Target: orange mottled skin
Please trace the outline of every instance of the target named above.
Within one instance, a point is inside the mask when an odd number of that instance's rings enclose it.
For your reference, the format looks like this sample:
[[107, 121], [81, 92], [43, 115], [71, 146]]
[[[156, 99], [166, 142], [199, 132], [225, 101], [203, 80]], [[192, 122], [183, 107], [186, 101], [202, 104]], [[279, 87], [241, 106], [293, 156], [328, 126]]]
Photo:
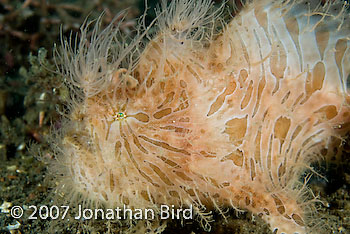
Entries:
[[[209, 222], [203, 211], [215, 209], [222, 213], [222, 206], [248, 210], [262, 217], [278, 233], [308, 233], [310, 216], [314, 210], [314, 201], [307, 187], [304, 172], [310, 168], [311, 163], [322, 159], [321, 150], [327, 149], [326, 155], [331, 155], [335, 147], [341, 147], [337, 139], [342, 139], [348, 131], [349, 108], [346, 80], [350, 72], [350, 62], [348, 46], [349, 24], [345, 23], [344, 8], [332, 9], [335, 3], [329, 2], [316, 6], [314, 1], [294, 1], [282, 3], [278, 1], [253, 1], [245, 6], [219, 34], [206, 34], [205, 28], [208, 23], [217, 19], [216, 13], [207, 13], [207, 9], [195, 11], [199, 16], [193, 16], [189, 9], [196, 9], [195, 1], [177, 0], [171, 5], [169, 10], [163, 9], [164, 18], [158, 19], [159, 32], [147, 45], [132, 68], [124, 67], [119, 64], [107, 71], [100, 90], [96, 86], [90, 87], [86, 77], [79, 77], [74, 80], [85, 93], [80, 104], [73, 106], [61, 145], [63, 169], [67, 175], [61, 182], [90, 201], [114, 208], [126, 204], [133, 208], [158, 208], [161, 203], [180, 207], [193, 205], [195, 213], [205, 222]], [[327, 20], [318, 16], [338, 15], [344, 18], [331, 17]], [[208, 1], [202, 0], [203, 6], [211, 6]], [[337, 25], [342, 31], [331, 28], [331, 24]], [[208, 223], [203, 227], [210, 229]]]

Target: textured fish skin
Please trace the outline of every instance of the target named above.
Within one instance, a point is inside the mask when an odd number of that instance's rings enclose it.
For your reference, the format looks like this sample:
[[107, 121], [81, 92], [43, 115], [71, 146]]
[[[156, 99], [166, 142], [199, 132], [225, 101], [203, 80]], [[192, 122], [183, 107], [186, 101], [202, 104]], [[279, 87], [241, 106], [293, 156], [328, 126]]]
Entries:
[[[141, 38], [151, 36], [140, 31], [139, 35], [128, 47], [117, 41], [113, 25], [101, 32], [96, 26], [88, 47], [84, 41], [79, 44], [79, 51], [72, 50], [69, 43], [63, 43], [64, 52], [57, 57], [65, 66], [60, 70], [67, 78], [67, 83], [80, 97], [73, 100], [63, 128], [54, 140], [57, 160], [51, 170], [57, 179], [58, 187], [71, 192], [71, 198], [79, 194], [92, 204], [102, 204], [108, 208], [121, 207], [125, 204], [132, 208], [153, 208], [157, 210], [161, 204], [178, 207], [188, 207], [193, 204], [195, 214], [202, 218], [204, 229], [210, 229], [209, 218], [204, 215], [204, 210], [215, 209], [223, 214], [223, 206], [248, 210], [262, 217], [278, 233], [307, 233], [312, 222], [316, 200], [307, 187], [305, 173], [312, 163], [332, 155], [333, 149], [342, 147], [340, 143], [349, 129], [349, 100], [346, 83], [350, 70], [349, 42], [350, 28], [345, 5], [337, 1], [321, 3], [317, 1], [249, 1], [237, 15], [217, 34], [212, 32], [220, 16], [220, 10], [213, 10], [209, 0], [193, 1], [175, 0], [168, 7], [164, 4], [158, 11], [158, 17], [155, 22], [158, 33], [140, 50]], [[82, 39], [89, 39], [84, 33], [89, 29], [86, 25], [82, 30]]]

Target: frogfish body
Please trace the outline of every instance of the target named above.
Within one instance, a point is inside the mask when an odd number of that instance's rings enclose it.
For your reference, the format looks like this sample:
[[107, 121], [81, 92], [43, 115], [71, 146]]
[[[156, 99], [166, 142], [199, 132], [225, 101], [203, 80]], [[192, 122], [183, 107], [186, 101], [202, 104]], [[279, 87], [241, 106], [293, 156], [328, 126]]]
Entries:
[[[87, 36], [88, 26], [82, 27], [81, 41], [76, 50], [67, 43], [63, 42], [63, 51], [58, 58], [63, 67], [61, 71], [67, 78], [67, 85], [80, 96], [72, 101], [68, 114], [56, 142], [56, 161], [51, 171], [56, 175], [59, 187], [74, 197], [77, 193], [92, 204], [111, 208], [127, 206], [131, 208], [159, 210], [160, 203], [180, 207], [188, 207], [192, 205], [195, 213], [203, 220], [205, 230], [210, 228], [203, 210], [216, 210], [224, 215], [223, 207], [248, 210], [264, 219], [276, 233], [308, 233], [314, 210], [314, 199], [308, 189], [305, 174], [311, 164], [331, 155], [335, 148], [339, 148], [348, 130], [350, 109], [346, 83], [350, 72], [350, 27], [345, 4], [337, 1], [321, 2], [312, 0], [268, 1], [250, 1], [227, 23], [220, 23], [221, 9], [215, 9], [208, 0], [173, 0], [168, 7], [164, 2], [152, 27], [157, 29], [156, 36], [149, 33], [149, 28], [140, 29], [137, 37], [127, 45], [119, 40], [117, 29], [112, 25], [101, 31], [95, 26], [91, 38]], [[142, 46], [145, 39], [149, 40], [146, 46]]]

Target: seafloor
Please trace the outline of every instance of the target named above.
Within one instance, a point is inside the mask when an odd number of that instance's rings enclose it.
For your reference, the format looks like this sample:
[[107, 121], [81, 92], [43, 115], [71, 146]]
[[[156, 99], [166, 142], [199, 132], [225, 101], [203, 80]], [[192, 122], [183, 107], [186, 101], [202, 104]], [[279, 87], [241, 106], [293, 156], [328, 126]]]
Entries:
[[[88, 14], [91, 19], [97, 18], [104, 10], [103, 24], [108, 24], [121, 9], [129, 8], [121, 28], [126, 35], [132, 33], [132, 27], [138, 22], [134, 20], [144, 12], [144, 0], [108, 0], [90, 1], [78, 0], [74, 1], [44, 0], [0, 0], [0, 233], [81, 233], [81, 229], [87, 231], [85, 224], [66, 219], [60, 221], [56, 229], [49, 229], [51, 220], [45, 219], [30, 220], [26, 218], [15, 219], [10, 216], [9, 209], [14, 206], [23, 206], [27, 218], [31, 211], [28, 207], [32, 205], [45, 205], [49, 206], [53, 204], [52, 192], [49, 185], [55, 182], [45, 180], [46, 167], [43, 163], [37, 160], [37, 152], [41, 153], [42, 157], [51, 157], [45, 137], [50, 131], [50, 126], [59, 127], [59, 116], [58, 111], [65, 103], [69, 93], [61, 84], [63, 78], [53, 72], [56, 69], [52, 60], [52, 51], [54, 43], [59, 41], [60, 32], [67, 36], [72, 31], [77, 31]], [[322, 203], [318, 204], [319, 212], [318, 216], [322, 222], [326, 233], [350, 233], [350, 155], [344, 153], [341, 161], [336, 165], [314, 165], [316, 170], [325, 175], [325, 178], [313, 176], [309, 183], [315, 194], [319, 194]], [[246, 212], [238, 214], [232, 210], [228, 210], [229, 216], [226, 220], [218, 214], [214, 215], [216, 221], [212, 223], [212, 233], [271, 233], [267, 225], [258, 217]], [[172, 221], [168, 226], [164, 233], [205, 233], [196, 221], [189, 221], [184, 223]], [[97, 221], [94, 225], [96, 231], [103, 233], [108, 229]], [[153, 9], [156, 1], [148, 1], [148, 8]], [[150, 9], [149, 17], [145, 20], [150, 20], [154, 15]]]

